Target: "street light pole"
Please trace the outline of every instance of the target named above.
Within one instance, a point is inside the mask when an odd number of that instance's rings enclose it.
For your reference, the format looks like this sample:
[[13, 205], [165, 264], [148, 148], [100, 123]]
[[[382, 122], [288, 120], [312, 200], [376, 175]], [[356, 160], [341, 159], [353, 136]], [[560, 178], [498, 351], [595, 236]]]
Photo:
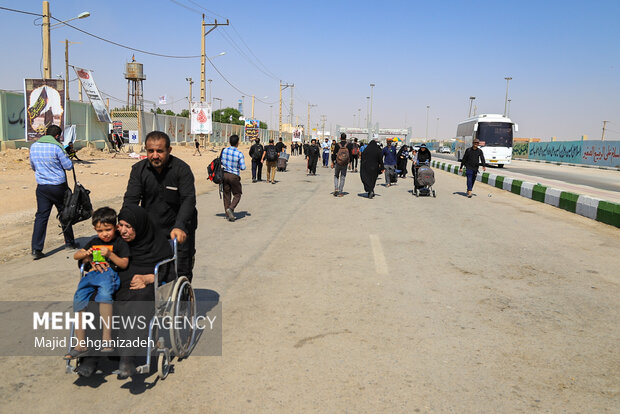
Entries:
[[371, 134], [370, 129], [372, 125], [372, 121], [373, 103], [373, 93], [375, 84], [371, 83], [370, 85], [371, 89], [370, 100], [370, 106], [369, 125], [369, 131], [368, 129], [369, 137], [369, 142], [371, 138]]
[[429, 113], [430, 105], [428, 105], [426, 106], [427, 110], [426, 123], [426, 128], [425, 139], [427, 142], [428, 138], [428, 129], [429, 117]]
[[505, 77], [504, 79], [506, 80], [507, 84], [506, 89], [505, 106], [504, 113], [504, 117], [508, 116], [507, 115], [508, 94], [508, 91], [509, 81], [512, 80], [512, 77]]
[[476, 98], [474, 96], [470, 96], [470, 104], [468, 117], [471, 117], [472, 108], [473, 104], [473, 102]]
[[510, 115], [510, 109], [511, 99], [508, 99], [508, 103], [507, 116], [509, 119]]
[[358, 129], [360, 128], [361, 120], [361, 108], [358, 108], [358, 121], [357, 125]]
[[317, 106], [316, 104], [312, 104], [308, 103], [307, 123], [308, 132], [307, 130], [307, 133], [309, 139], [310, 137], [310, 116], [310, 109]]
[[190, 119], [191, 117], [191, 111], [192, 95], [192, 91], [193, 79], [190, 77], [185, 80], [189, 82], [189, 96], [188, 94], [189, 107]]
[[436, 119], [436, 129], [435, 140], [439, 140], [438, 134], [439, 122], [440, 118], [438, 116]]

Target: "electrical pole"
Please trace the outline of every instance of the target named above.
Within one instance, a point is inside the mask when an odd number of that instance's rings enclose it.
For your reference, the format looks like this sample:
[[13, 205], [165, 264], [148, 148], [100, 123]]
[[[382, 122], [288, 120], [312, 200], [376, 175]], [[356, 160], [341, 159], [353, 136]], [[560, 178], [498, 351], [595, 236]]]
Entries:
[[512, 80], [512, 77], [505, 77], [504, 79], [506, 80], [507, 84], [506, 91], [505, 106], [504, 113], [504, 117], [508, 116], [507, 115], [507, 111], [508, 95], [508, 89], [509, 81]]
[[282, 91], [288, 87], [294, 86], [295, 85], [287, 84], [283, 84], [281, 80], [280, 82], [279, 101], [279, 123], [278, 134], [281, 135], [282, 133]]
[[308, 134], [310, 139], [311, 137], [311, 136], [310, 129], [311, 131], [310, 124], [310, 109], [317, 106], [316, 104], [312, 105], [309, 103], [308, 102], [308, 106], [307, 123], [307, 129], [308, 127], [307, 136]]
[[293, 94], [294, 90], [294, 85], [295, 84], [291, 85], [290, 104], [290, 120], [291, 128], [293, 128], [293, 124], [295, 123], [293, 108], [294, 104]]
[[372, 125], [372, 121], [373, 101], [373, 92], [375, 84], [371, 83], [370, 85], [371, 89], [370, 100], [370, 106], [369, 123], [368, 121], [369, 125], [368, 131], [369, 137], [368, 136], [369, 142], [372, 138], [371, 129]]
[[254, 119], [254, 115], [255, 101], [255, 95], [252, 95], [252, 99], [251, 114], [251, 119]]
[[321, 140], [324, 140], [325, 136], [325, 127], [326, 117], [325, 115], [321, 115], [322, 127], [322, 135]]
[[610, 121], [604, 120], [603, 123], [602, 134], [601, 141], [604, 141], [606, 126], [606, 124]]
[[[206, 65], [206, 54], [205, 37], [219, 26], [225, 26], [229, 25], [229, 19], [227, 19], [226, 23], [218, 23], [216, 18], [213, 24], [209, 24], [204, 21], [205, 16], [203, 13], [202, 17], [201, 32], [201, 96], [200, 101], [202, 102], [206, 101], [205, 79]], [[205, 31], [205, 26], [212, 26], [208, 31]]]
[[471, 117], [472, 113], [472, 108], [473, 102], [476, 98], [474, 96], [470, 96], [470, 104], [468, 117]]
[[43, 1], [42, 6], [43, 4], [42, 36], [43, 40], [43, 75], [44, 79], [48, 79], [52, 78], [51, 71], [51, 55], [50, 32], [50, 12], [49, 1]]

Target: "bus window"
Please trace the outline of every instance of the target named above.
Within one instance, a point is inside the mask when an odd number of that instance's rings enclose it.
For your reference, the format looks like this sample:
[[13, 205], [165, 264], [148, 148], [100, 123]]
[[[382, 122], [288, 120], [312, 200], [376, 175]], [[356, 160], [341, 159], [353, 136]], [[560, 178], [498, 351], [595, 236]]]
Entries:
[[485, 142], [485, 146], [490, 147], [512, 147], [513, 137], [512, 128], [512, 124], [500, 122], [480, 122], [477, 133], [477, 137], [480, 141]]

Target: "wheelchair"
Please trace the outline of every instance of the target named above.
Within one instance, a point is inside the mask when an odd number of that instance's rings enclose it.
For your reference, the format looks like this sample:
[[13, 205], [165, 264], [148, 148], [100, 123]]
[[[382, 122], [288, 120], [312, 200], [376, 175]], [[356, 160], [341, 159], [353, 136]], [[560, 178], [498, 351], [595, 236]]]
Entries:
[[[157, 372], [160, 379], [165, 379], [170, 371], [171, 361], [174, 356], [179, 360], [188, 357], [195, 345], [197, 329], [195, 322], [196, 318], [196, 303], [194, 291], [189, 280], [184, 276], [179, 277], [177, 270], [177, 239], [170, 240], [173, 250], [173, 256], [156, 264], [154, 271], [154, 279], [153, 288], [155, 289], [154, 314], [150, 320], [148, 332], [148, 343], [146, 353], [146, 361], [144, 365], [136, 366], [136, 372], [140, 374], [151, 374], [151, 360], [154, 354], [157, 358]], [[175, 279], [169, 282], [160, 284], [159, 277], [160, 267], [168, 263], [174, 263], [174, 271]], [[190, 321], [188, 329], [175, 329], [176, 324], [172, 323], [168, 328], [161, 329], [160, 327], [166, 324], [166, 320], [176, 321], [180, 319], [184, 321]], [[80, 358], [72, 360], [66, 360], [65, 373], [75, 373], [80, 362]], [[75, 337], [75, 325], [71, 322], [70, 337]], [[85, 263], [80, 266], [80, 278], [85, 275]], [[77, 361], [74, 366], [71, 361]], [[70, 344], [67, 352], [71, 350]]]

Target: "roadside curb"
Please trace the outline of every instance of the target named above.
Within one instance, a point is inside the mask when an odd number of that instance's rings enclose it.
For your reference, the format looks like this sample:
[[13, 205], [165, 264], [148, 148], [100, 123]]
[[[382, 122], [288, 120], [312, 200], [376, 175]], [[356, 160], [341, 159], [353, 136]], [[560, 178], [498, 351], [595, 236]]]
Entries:
[[[500, 189], [537, 201], [542, 202], [591, 219], [620, 228], [620, 204], [615, 203], [579, 194], [568, 192], [534, 183], [485, 172], [477, 175], [476, 180]], [[465, 176], [465, 171], [459, 174], [458, 169], [459, 165], [446, 162], [431, 161], [431, 166], [454, 174]]]
[[561, 162], [541, 160], [530, 159], [524, 158], [519, 158], [517, 157], [513, 160], [520, 161], [525, 161], [530, 162], [550, 164], [564, 166], [569, 166], [586, 168], [590, 168], [615, 171], [620, 171], [620, 167], [597, 166], [593, 165]]

